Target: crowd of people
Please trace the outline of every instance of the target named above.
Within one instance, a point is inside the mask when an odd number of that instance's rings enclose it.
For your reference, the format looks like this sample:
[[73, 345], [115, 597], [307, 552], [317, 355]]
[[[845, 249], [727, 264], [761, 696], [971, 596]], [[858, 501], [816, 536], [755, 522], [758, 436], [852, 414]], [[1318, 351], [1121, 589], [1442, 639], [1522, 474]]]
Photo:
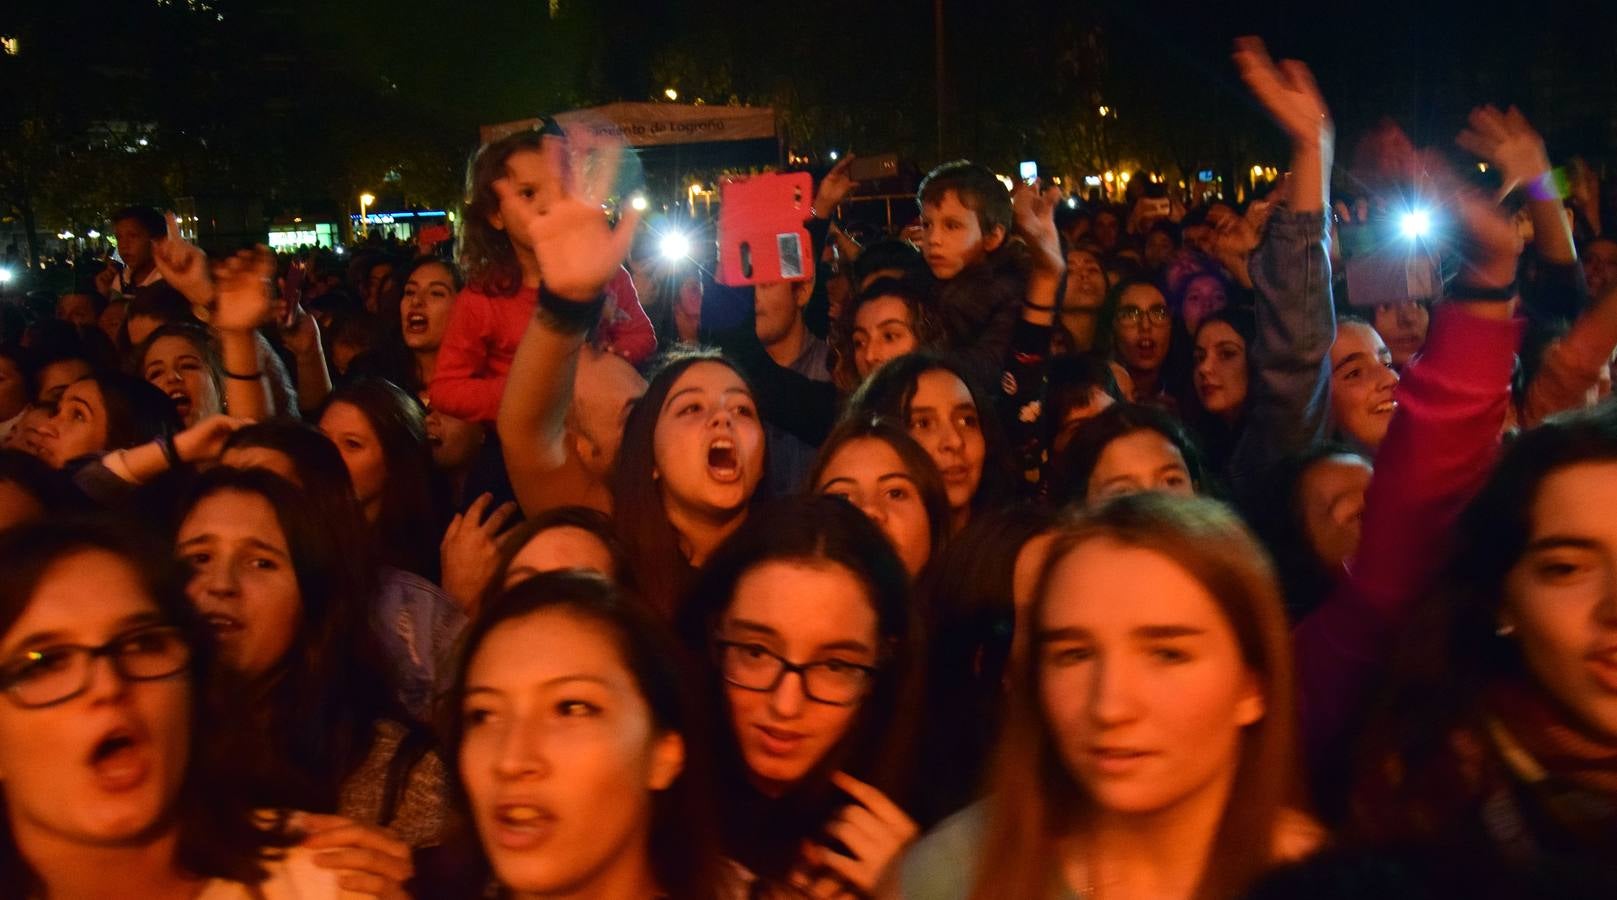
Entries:
[[[1608, 897], [1617, 883], [1617, 407], [1607, 400], [1617, 339], [1617, 239], [1601, 236], [1598, 186], [1561, 177], [1523, 114], [1478, 106], [1456, 142], [1493, 187], [1384, 124], [1339, 168], [1331, 115], [1307, 69], [1243, 38], [1234, 65], [1291, 144], [1289, 171], [1266, 196], [1189, 205], [1137, 177], [1125, 204], [1079, 204], [965, 161], [940, 164], [919, 187], [914, 229], [860, 240], [835, 215], [855, 186], [845, 159], [818, 182], [806, 224], [818, 263], [810, 278], [731, 289], [656, 253], [656, 230], [631, 208], [603, 213], [609, 183], [553, 125], [486, 143], [472, 161], [453, 259], [355, 249], [349, 263], [258, 248], [210, 258], [153, 209], [131, 206], [114, 219], [119, 257], [80, 292], [0, 308], [0, 896], [35, 898], [910, 898], [914, 900], [1379, 897]], [[1393, 218], [1413, 194], [1435, 209], [1444, 277], [1388, 299], [1345, 248]]]

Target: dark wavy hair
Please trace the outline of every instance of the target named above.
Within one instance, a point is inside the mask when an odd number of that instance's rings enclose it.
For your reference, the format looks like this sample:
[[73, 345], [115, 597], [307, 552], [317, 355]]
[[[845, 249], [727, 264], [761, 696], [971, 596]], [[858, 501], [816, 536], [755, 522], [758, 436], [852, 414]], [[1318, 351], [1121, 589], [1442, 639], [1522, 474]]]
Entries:
[[135, 348], [129, 359], [130, 373], [144, 379], [146, 358], [157, 341], [165, 337], [177, 337], [185, 340], [193, 346], [204, 362], [208, 376], [222, 405], [225, 397], [222, 358], [217, 340], [207, 327], [199, 322], [182, 320], [165, 323], [152, 331], [150, 335]]
[[174, 404], [167, 395], [144, 379], [118, 372], [101, 372], [81, 379], [95, 384], [101, 395], [107, 417], [106, 450], [134, 447], [162, 436], [171, 436], [182, 427]]
[[1260, 478], [1252, 479], [1238, 501], [1248, 522], [1274, 558], [1288, 612], [1293, 621], [1299, 621], [1327, 599], [1340, 574], [1323, 565], [1313, 545], [1305, 522], [1300, 490], [1306, 477], [1318, 464], [1346, 456], [1370, 465], [1372, 459], [1346, 443], [1324, 442], [1283, 458], [1270, 466]]
[[345, 383], [330, 394], [324, 408], [340, 403], [352, 405], [363, 415], [377, 435], [386, 465], [386, 476], [379, 515], [373, 529], [379, 554], [386, 563], [434, 581], [438, 578], [440, 541], [445, 523], [439, 511], [443, 488], [435, 473], [426, 439], [424, 415], [419, 403], [392, 382], [366, 375]]
[[501, 537], [502, 548], [494, 576], [489, 583], [485, 599], [503, 590], [503, 585], [515, 556], [531, 541], [541, 533], [555, 528], [568, 527], [585, 531], [597, 538], [607, 550], [612, 561], [613, 571], [603, 574], [625, 591], [632, 594], [636, 591], [633, 567], [624, 544], [619, 538], [612, 517], [597, 509], [581, 506], [564, 506], [549, 509], [525, 521]]
[[[653, 798], [648, 850], [659, 887], [675, 900], [718, 900], [722, 873], [712, 812], [709, 755], [705, 750], [707, 726], [682, 663], [681, 651], [668, 628], [645, 604], [629, 596], [597, 573], [569, 570], [540, 574], [492, 594], [464, 635], [452, 680], [439, 708], [446, 767], [451, 774], [451, 795], [464, 820], [471, 821], [469, 802], [461, 776], [460, 749], [464, 739], [463, 707], [469, 670], [483, 642], [502, 625], [535, 615], [549, 613], [569, 616], [603, 629], [608, 635], [650, 711], [657, 732], [679, 734], [685, 744], [684, 767], [672, 784]], [[459, 876], [463, 884], [482, 885], [488, 876], [487, 860], [478, 861], [483, 878]]]
[[877, 416], [866, 418], [846, 418], [834, 428], [819, 449], [815, 464], [805, 485], [805, 491], [816, 494], [827, 464], [843, 446], [855, 440], [870, 439], [883, 442], [899, 456], [918, 491], [927, 515], [931, 541], [929, 565], [939, 557], [950, 536], [951, 518], [946, 490], [935, 464], [927, 453], [897, 421]]
[[251, 424], [234, 432], [226, 441], [225, 450], [259, 448], [276, 452], [288, 457], [296, 476], [296, 483], [303, 493], [304, 501], [320, 519], [333, 523], [338, 533], [347, 536], [346, 552], [357, 559], [364, 559], [367, 572], [374, 569], [375, 548], [370, 545], [368, 528], [354, 492], [350, 475], [336, 445], [312, 424], [295, 420], [274, 419]]
[[260, 497], [271, 506], [289, 550], [299, 591], [300, 623], [292, 643], [274, 669], [249, 686], [246, 714], [253, 725], [233, 754], [242, 762], [258, 804], [330, 813], [337, 810], [342, 783], [367, 760], [379, 722], [391, 720], [406, 727], [407, 734], [390, 773], [390, 801], [383, 804], [386, 819], [403, 790], [403, 758], [419, 759], [430, 746], [424, 731], [408, 729], [410, 718], [399, 705], [384, 673], [387, 669], [369, 617], [370, 582], [361, 557], [348, 551], [355, 535], [339, 533], [338, 523], [320, 517], [295, 486], [267, 470], [218, 468], [202, 475], [180, 507], [179, 523], [205, 499], [224, 493], [242, 493]]
[[[1186, 379], [1186, 393], [1178, 399], [1180, 409], [1185, 412], [1186, 423], [1198, 437], [1206, 453], [1208, 467], [1215, 471], [1224, 471], [1245, 424], [1245, 417], [1256, 382], [1256, 372], [1252, 356], [1256, 335], [1256, 317], [1251, 307], [1227, 305], [1206, 317], [1190, 338], [1191, 365], [1190, 378]], [[1248, 393], [1233, 421], [1229, 421], [1207, 412], [1195, 387], [1194, 376], [1196, 365], [1195, 342], [1204, 328], [1213, 323], [1222, 323], [1234, 330], [1241, 339], [1245, 348], [1243, 355], [1248, 381]]]
[[843, 415], [844, 419], [885, 417], [907, 425], [919, 378], [929, 371], [946, 371], [956, 376], [970, 391], [986, 444], [982, 476], [971, 507], [977, 511], [991, 508], [1011, 493], [1015, 478], [1011, 451], [990, 395], [979, 385], [966, 367], [949, 355], [921, 350], [892, 360], [873, 373], [849, 399]]
[[76, 511], [83, 507], [85, 499], [67, 476], [36, 457], [16, 449], [0, 449], [0, 484], [9, 484], [35, 501], [43, 511], [43, 517], [54, 517], [69, 511]]
[[[684, 372], [697, 363], [712, 362], [729, 367], [746, 382], [742, 371], [719, 351], [706, 349], [678, 350], [664, 357], [657, 372], [651, 377], [646, 392], [635, 403], [626, 421], [618, 459], [612, 478], [613, 514], [637, 583], [643, 588], [644, 599], [671, 619], [690, 579], [690, 564], [681, 549], [679, 535], [666, 514], [660, 483], [655, 477], [654, 435], [658, 417], [675, 383]], [[764, 468], [767, 472], [767, 445]]]
[[1005, 684], [1017, 622], [1014, 595], [1015, 570], [1019, 554], [1031, 540], [1056, 528], [1058, 513], [1054, 508], [1024, 504], [991, 511], [969, 523], [953, 540], [935, 570], [930, 596], [922, 740], [917, 745], [921, 781], [929, 787], [916, 813], [919, 819], [937, 821], [967, 805], [977, 796], [1006, 707]]
[[[899, 559], [873, 521], [841, 498], [801, 496], [762, 503], [749, 520], [713, 553], [682, 610], [679, 629], [692, 655], [705, 662], [704, 683], [712, 700], [720, 789], [718, 803], [727, 853], [767, 880], [782, 877], [804, 840], [818, 834], [840, 803], [828, 778], [839, 769], [871, 784], [901, 804], [909, 782], [908, 738], [916, 705], [917, 619], [910, 613], [907, 575]], [[800, 784], [778, 799], [765, 799], [752, 786], [729, 720], [725, 686], [712, 647], [713, 636], [743, 577], [763, 564], [779, 560], [840, 565], [864, 586], [876, 614], [881, 656], [876, 680], [847, 733]]]
[[1052, 489], [1057, 502], [1083, 504], [1087, 495], [1089, 480], [1105, 449], [1116, 439], [1141, 431], [1155, 431], [1166, 439], [1180, 452], [1198, 495], [1206, 492], [1211, 485], [1199, 448], [1193, 437], [1178, 419], [1157, 407], [1142, 404], [1120, 403], [1108, 408], [1080, 426], [1053, 470]]
[[858, 310], [867, 303], [883, 297], [895, 297], [903, 302], [910, 314], [910, 326], [921, 349], [941, 349], [945, 343], [943, 330], [931, 311], [931, 303], [925, 292], [914, 282], [898, 278], [885, 277], [876, 280], [844, 304], [831, 332], [831, 346], [835, 361], [831, 379], [843, 393], [853, 392], [861, 380], [856, 367], [853, 338]]
[[1617, 408], [1607, 402], [1592, 409], [1556, 416], [1522, 434], [1504, 454], [1487, 483], [1463, 511], [1449, 545], [1453, 548], [1434, 585], [1414, 614], [1395, 657], [1387, 691], [1362, 744], [1363, 769], [1352, 799], [1354, 825], [1362, 835], [1382, 840], [1431, 840], [1471, 826], [1483, 814], [1484, 799], [1507, 779], [1487, 731], [1486, 689], [1494, 684], [1532, 681], [1516, 641], [1497, 633], [1509, 574], [1525, 555], [1532, 532], [1533, 507], [1546, 480], [1569, 467], [1587, 463], [1617, 464]]
[[551, 122], [542, 128], [517, 132], [484, 145], [475, 153], [467, 168], [464, 197], [456, 255], [466, 280], [474, 289], [493, 296], [508, 296], [516, 293], [521, 286], [522, 274], [511, 239], [504, 229], [497, 228], [489, 221], [500, 210], [500, 198], [494, 187], [496, 181], [506, 176], [506, 165], [511, 156], [522, 151], [539, 152], [544, 137], [562, 138], [564, 133]]
[[[222, 878], [254, 884], [268, 875], [260, 863], [294, 841], [280, 828], [262, 829], [253, 821], [254, 798], [242, 790], [229, 755], [217, 751], [228, 742], [228, 705], [231, 700], [227, 674], [216, 669], [216, 657], [211, 635], [185, 597], [185, 571], [152, 535], [123, 520], [67, 518], [32, 523], [0, 532], [0, 637], [9, 631], [27, 610], [51, 569], [75, 554], [95, 552], [111, 554], [132, 568], [165, 623], [179, 627], [193, 652], [186, 676], [193, 688], [190, 718], [189, 762], [176, 801], [175, 819], [179, 829], [176, 863], [188, 873], [208, 878]], [[8, 817], [0, 815], [0, 884], [8, 884], [22, 896], [39, 896], [43, 886], [18, 851]]]
[[[1171, 314], [1169, 322], [1169, 338], [1159, 380], [1160, 387], [1171, 397], [1182, 397], [1187, 389], [1191, 375], [1191, 339], [1179, 314]], [[1136, 276], [1122, 278], [1109, 290], [1101, 307], [1094, 349], [1122, 362], [1117, 353], [1119, 339], [1116, 318], [1124, 292], [1135, 287], [1149, 287], [1162, 294], [1166, 304], [1168, 296], [1159, 283]]]
[[426, 388], [415, 354], [404, 342], [401, 314], [403, 291], [410, 277], [418, 270], [428, 265], [440, 265], [450, 273], [452, 286], [457, 293], [465, 286], [459, 267], [453, 262], [433, 255], [421, 255], [410, 261], [396, 279], [397, 286], [384, 301], [378, 315], [378, 329], [371, 346], [351, 361], [347, 373], [352, 376], [374, 376], [386, 379], [412, 395], [417, 395]]

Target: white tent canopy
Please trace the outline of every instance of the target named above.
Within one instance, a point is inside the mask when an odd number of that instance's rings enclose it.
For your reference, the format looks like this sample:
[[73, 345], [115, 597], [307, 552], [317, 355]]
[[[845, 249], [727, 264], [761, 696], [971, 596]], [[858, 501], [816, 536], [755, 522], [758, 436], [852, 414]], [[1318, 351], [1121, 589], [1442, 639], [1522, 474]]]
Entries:
[[[560, 113], [554, 117], [565, 129], [589, 128], [601, 136], [621, 137], [629, 146], [636, 147], [773, 139], [777, 137], [774, 111], [766, 107], [722, 106], [621, 102], [593, 108]], [[480, 130], [483, 143], [538, 126], [542, 120], [535, 118], [484, 126]]]

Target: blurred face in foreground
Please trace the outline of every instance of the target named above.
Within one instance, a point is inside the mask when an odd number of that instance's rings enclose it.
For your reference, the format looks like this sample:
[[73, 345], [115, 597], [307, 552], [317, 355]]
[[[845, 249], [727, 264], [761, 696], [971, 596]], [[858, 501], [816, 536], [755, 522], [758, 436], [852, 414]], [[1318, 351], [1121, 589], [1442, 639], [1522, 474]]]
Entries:
[[1586, 730], [1606, 741], [1617, 740], [1617, 548], [1617, 521], [1610, 514], [1617, 499], [1617, 462], [1585, 462], [1564, 467], [1543, 480], [1531, 507], [1527, 550], [1507, 576], [1500, 624], [1512, 630], [1532, 678]]
[[1037, 623], [1037, 681], [1042, 712], [1066, 769], [1104, 813], [1123, 817], [1144, 816], [1202, 803], [1222, 810], [1237, 767], [1244, 728], [1263, 718], [1265, 707], [1257, 681], [1243, 661], [1231, 626], [1208, 590], [1177, 563], [1159, 553], [1097, 537], [1080, 543], [1055, 564]]

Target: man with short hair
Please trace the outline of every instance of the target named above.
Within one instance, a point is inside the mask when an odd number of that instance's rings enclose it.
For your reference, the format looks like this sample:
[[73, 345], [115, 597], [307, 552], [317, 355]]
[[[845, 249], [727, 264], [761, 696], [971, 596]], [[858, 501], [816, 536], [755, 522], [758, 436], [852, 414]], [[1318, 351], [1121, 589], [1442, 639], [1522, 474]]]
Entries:
[[[756, 337], [774, 364], [814, 382], [829, 383], [831, 379], [828, 343], [808, 330], [803, 313], [813, 293], [815, 280], [811, 277], [805, 280], [758, 283], [753, 289]], [[812, 467], [817, 451], [817, 446], [799, 438], [780, 425], [768, 420], [767, 413], [765, 424], [769, 450], [767, 479], [771, 490], [778, 496], [795, 493]]]

